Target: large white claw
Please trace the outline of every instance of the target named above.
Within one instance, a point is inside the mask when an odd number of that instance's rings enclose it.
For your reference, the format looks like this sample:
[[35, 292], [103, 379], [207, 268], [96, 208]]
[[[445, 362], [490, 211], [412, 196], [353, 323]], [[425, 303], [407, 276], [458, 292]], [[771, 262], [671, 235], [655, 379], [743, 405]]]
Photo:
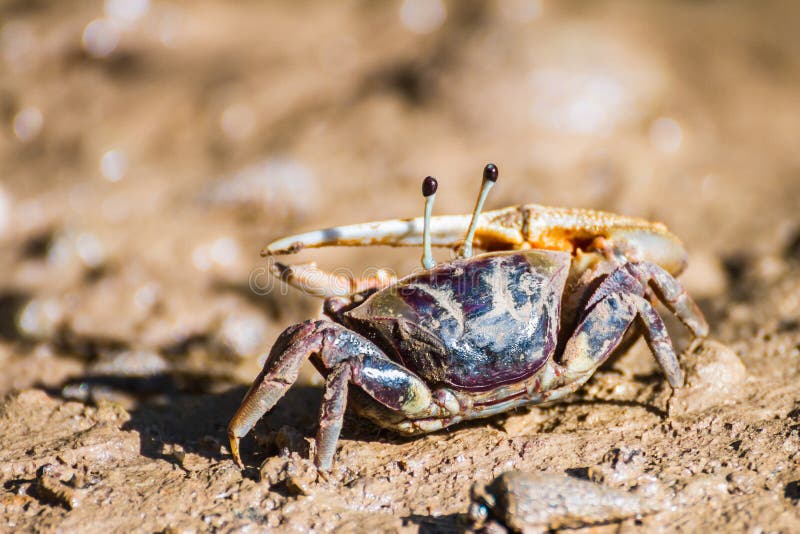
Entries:
[[[592, 240], [599, 237], [610, 240], [611, 245], [629, 255], [631, 260], [646, 261], [658, 264], [675, 276], [686, 266], [686, 252], [680, 240], [661, 223], [594, 210], [550, 207], [530, 204], [484, 212], [479, 216], [472, 246], [488, 250], [510, 250], [526, 248], [540, 248], [571, 251], [591, 244]], [[423, 241], [424, 217], [409, 219], [398, 219], [334, 227], [285, 237], [268, 244], [261, 252], [263, 256], [292, 254], [304, 249], [331, 246], [364, 246], [377, 245], [400, 246], [421, 246]], [[471, 215], [446, 215], [431, 217], [431, 246], [456, 249], [460, 247], [470, 223]]]

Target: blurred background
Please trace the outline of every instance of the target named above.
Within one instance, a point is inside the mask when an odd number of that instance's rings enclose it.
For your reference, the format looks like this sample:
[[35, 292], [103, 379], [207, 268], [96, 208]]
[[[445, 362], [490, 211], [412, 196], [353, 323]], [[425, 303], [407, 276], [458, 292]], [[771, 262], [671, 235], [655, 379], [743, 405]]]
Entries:
[[[496, 162], [502, 174], [489, 200], [489, 208], [528, 202], [603, 209], [663, 221], [688, 244], [692, 265], [685, 279], [689, 289], [709, 306], [728, 290], [736, 258], [756, 258], [766, 273], [783, 268], [774, 259], [789, 247], [797, 229], [800, 188], [800, 40], [797, 36], [798, 3], [790, 1], [473, 1], [407, 0], [384, 2], [87, 0], [83, 1], [3, 0], [0, 4], [0, 336], [0, 393], [39, 384], [81, 401], [109, 396], [133, 407], [140, 395], [159, 395], [166, 391], [210, 391], [250, 381], [275, 336], [288, 324], [317, 315], [320, 301], [294, 292], [257, 295], [249, 286], [265, 265], [257, 252], [269, 240], [300, 230], [386, 218], [416, 216], [422, 213], [421, 178], [432, 173], [440, 180], [435, 213], [459, 213], [471, 210], [485, 162]], [[303, 253], [297, 261], [319, 260], [324, 267], [380, 265], [406, 272], [419, 264], [419, 250], [338, 249]]]
[[[800, 3], [795, 1], [697, 0], [516, 0], [266, 1], [244, 0], [0, 0], [0, 444], [0, 523], [40, 531], [166, 531], [281, 527], [356, 530], [423, 527], [457, 529], [457, 514], [466, 511], [469, 484], [512, 467], [564, 469], [594, 465], [609, 451], [638, 450], [646, 432], [650, 479], [677, 490], [681, 505], [657, 520], [677, 530], [751, 531], [753, 525], [797, 524], [799, 446], [795, 423], [800, 351]], [[711, 320], [713, 336], [732, 347], [700, 387], [718, 401], [726, 384], [752, 401], [696, 416], [680, 434], [662, 420], [671, 391], [642, 343], [593, 378], [577, 402], [520, 416], [519, 429], [500, 420], [407, 442], [348, 419], [337, 460], [350, 483], [294, 508], [292, 497], [234, 466], [226, 449], [225, 426], [277, 335], [290, 324], [319, 315], [320, 301], [294, 290], [253, 291], [266, 282], [261, 246], [289, 233], [348, 223], [422, 215], [421, 179], [428, 174], [439, 178], [436, 214], [470, 212], [486, 162], [497, 163], [501, 178], [489, 197], [488, 209], [523, 203], [602, 209], [662, 221], [687, 244], [691, 263], [682, 280]], [[247, 464], [275, 456], [278, 445], [305, 459], [318, 414], [319, 377], [309, 368], [268, 422], [243, 443]], [[402, 274], [419, 266], [420, 249], [345, 248], [303, 252], [294, 261], [316, 260], [325, 268], [389, 267]], [[683, 347], [686, 333], [677, 327], [674, 338]]]

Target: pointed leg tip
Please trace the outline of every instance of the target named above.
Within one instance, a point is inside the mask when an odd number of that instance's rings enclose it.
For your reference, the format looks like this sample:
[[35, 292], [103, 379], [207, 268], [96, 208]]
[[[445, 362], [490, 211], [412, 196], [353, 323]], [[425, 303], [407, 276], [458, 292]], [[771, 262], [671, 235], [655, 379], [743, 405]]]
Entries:
[[331, 472], [332, 468], [333, 461], [332, 460], [325, 462], [315, 458], [315, 463], [319, 474], [324, 477], [327, 477], [330, 472]]
[[679, 372], [676, 376], [672, 377], [667, 377], [673, 390], [681, 388], [685, 385], [685, 379], [683, 373]]
[[710, 332], [710, 328], [708, 323], [703, 318], [703, 321], [699, 323], [696, 329], [698, 339], [704, 339], [708, 336]]
[[229, 432], [229, 439], [231, 451], [232, 456], [234, 461], [240, 469], [244, 469], [244, 465], [241, 459], [239, 448], [239, 438]]

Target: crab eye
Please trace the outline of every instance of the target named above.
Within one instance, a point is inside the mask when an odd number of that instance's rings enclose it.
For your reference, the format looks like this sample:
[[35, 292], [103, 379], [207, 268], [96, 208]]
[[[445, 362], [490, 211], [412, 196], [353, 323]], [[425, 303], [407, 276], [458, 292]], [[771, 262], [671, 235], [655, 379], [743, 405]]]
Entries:
[[492, 163], [490, 163], [485, 166], [483, 173], [483, 179], [493, 182], [497, 181], [499, 173], [497, 166]]
[[422, 192], [425, 199], [424, 229], [423, 234], [423, 253], [422, 262], [423, 268], [428, 269], [432, 268], [435, 264], [432, 254], [431, 248], [430, 227], [430, 222], [433, 204], [438, 186], [437, 180], [433, 176], [428, 176], [423, 180], [422, 187]]
[[489, 163], [484, 167], [481, 189], [474, 209], [472, 218], [466, 234], [464, 242], [460, 248], [458, 256], [462, 258], [468, 258], [472, 256], [472, 244], [477, 226], [479, 216], [489, 191], [493, 187], [499, 176], [499, 170], [495, 164]]
[[429, 197], [434, 194], [435, 194], [438, 188], [438, 183], [436, 179], [432, 176], [428, 176], [423, 180], [422, 187], [422, 193], [424, 197]]

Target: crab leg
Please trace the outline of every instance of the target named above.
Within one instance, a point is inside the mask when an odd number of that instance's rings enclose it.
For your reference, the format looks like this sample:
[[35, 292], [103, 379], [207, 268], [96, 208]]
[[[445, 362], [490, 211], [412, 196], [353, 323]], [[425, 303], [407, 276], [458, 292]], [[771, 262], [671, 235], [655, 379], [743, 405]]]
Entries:
[[326, 380], [325, 391], [320, 410], [319, 425], [316, 440], [315, 463], [324, 469], [329, 469], [332, 463], [336, 447], [342, 428], [347, 402], [347, 388], [352, 376], [352, 370], [350, 366], [344, 363], [338, 365], [331, 371]]
[[677, 358], [671, 339], [662, 319], [651, 303], [644, 298], [632, 297], [631, 299], [636, 307], [637, 316], [641, 325], [643, 334], [647, 343], [665, 374], [672, 387], [682, 387], [684, 383], [684, 377]]
[[647, 343], [674, 388], [683, 385], [683, 375], [668, 333], [662, 319], [645, 297], [648, 285], [652, 283], [669, 308], [679, 310], [679, 316], [689, 310], [689, 315], [681, 318], [697, 337], [704, 337], [707, 332], [707, 327], [700, 311], [674, 278], [656, 266], [645, 264], [626, 264], [619, 267], [606, 277], [589, 299], [582, 319], [565, 345], [558, 361], [565, 367], [567, 376], [580, 379], [586, 378], [613, 353], [622, 341], [626, 332], [637, 319], [640, 323]]
[[261, 417], [273, 407], [297, 378], [300, 365], [308, 356], [326, 378], [326, 386], [320, 416], [320, 424], [317, 435], [317, 450], [315, 462], [323, 470], [330, 469], [343, 421], [349, 383], [358, 386], [379, 403], [392, 410], [400, 411], [406, 416], [435, 414], [439, 408], [434, 404], [431, 391], [421, 379], [387, 357], [372, 342], [336, 323], [322, 320], [301, 323], [290, 327], [279, 336], [262, 371], [254, 382], [228, 426], [228, 434], [234, 459], [241, 466], [238, 441], [249, 432]]
[[678, 281], [663, 269], [656, 265], [644, 263], [635, 265], [636, 270], [644, 276], [646, 282], [655, 289], [658, 297], [666, 306], [692, 333], [696, 337], [706, 337], [710, 328], [701, 310]]
[[638, 317], [641, 322], [648, 345], [664, 371], [672, 387], [679, 387], [683, 385], [683, 376], [668, 333], [662, 319], [647, 300], [640, 296], [629, 293], [615, 293], [602, 298], [578, 326], [568, 341], [561, 357], [561, 363], [566, 368], [568, 376], [589, 378], [596, 368], [612, 355], [622, 341], [625, 334]]
[[310, 333], [309, 323], [303, 323], [287, 328], [276, 341], [262, 371], [256, 378], [246, 394], [241, 404], [228, 426], [228, 434], [233, 457], [238, 466], [243, 467], [239, 451], [239, 442], [255, 425], [261, 417], [275, 405], [297, 379], [301, 365], [307, 355], [297, 343]]
[[[551, 207], [529, 204], [485, 212], [478, 216], [472, 245], [487, 250], [507, 250], [527, 248], [540, 248], [570, 251], [587, 246], [597, 237], [609, 238], [613, 247], [634, 261], [644, 261], [658, 264], [672, 274], [679, 274], [685, 266], [686, 254], [681, 242], [660, 223], [600, 211]], [[401, 246], [421, 246], [423, 241], [424, 217], [410, 219], [399, 219], [335, 227], [285, 237], [267, 245], [261, 252], [264, 256], [296, 253], [303, 249], [331, 246], [365, 246], [378, 245]], [[455, 248], [462, 244], [464, 235], [470, 225], [471, 215], [433, 216], [430, 221], [431, 246]]]

